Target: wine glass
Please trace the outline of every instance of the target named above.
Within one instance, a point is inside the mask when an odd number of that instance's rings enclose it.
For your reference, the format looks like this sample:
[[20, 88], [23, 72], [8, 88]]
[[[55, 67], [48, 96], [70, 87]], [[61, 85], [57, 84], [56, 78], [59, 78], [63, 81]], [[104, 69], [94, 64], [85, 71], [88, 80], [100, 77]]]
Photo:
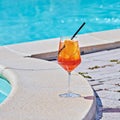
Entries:
[[80, 95], [76, 93], [73, 93], [70, 88], [71, 74], [71, 73], [81, 62], [80, 50], [78, 42], [77, 37], [73, 37], [75, 38], [71, 40], [71, 38], [69, 37], [61, 37], [60, 40], [59, 44], [58, 57], [58, 64], [68, 72], [68, 89], [67, 93], [60, 94], [59, 96], [64, 97], [80, 97]]

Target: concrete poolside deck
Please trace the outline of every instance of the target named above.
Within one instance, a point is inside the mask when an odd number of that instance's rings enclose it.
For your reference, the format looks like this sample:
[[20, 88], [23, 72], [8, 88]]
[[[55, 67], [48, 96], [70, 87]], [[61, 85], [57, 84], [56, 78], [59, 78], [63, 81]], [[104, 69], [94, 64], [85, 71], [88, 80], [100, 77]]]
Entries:
[[[96, 112], [96, 108], [95, 97], [92, 89], [88, 82], [81, 76], [73, 72], [72, 77], [75, 81], [72, 81], [72, 88], [75, 92], [80, 93], [83, 97], [72, 99], [67, 99], [61, 98], [57, 95], [66, 91], [67, 85], [67, 77], [66, 72], [61, 69], [56, 63], [49, 62], [41, 59], [56, 59], [58, 44], [59, 40], [55, 39], [53, 40], [49, 40], [27, 43], [20, 44], [16, 45], [12, 45], [0, 47], [0, 67], [2, 68], [1, 73], [9, 80], [13, 87], [12, 91], [8, 97], [0, 106], [0, 119], [5, 120], [27, 120], [25, 119], [34, 120], [32, 119], [39, 120], [55, 120], [53, 119], [62, 120], [75, 120], [79, 119], [92, 120]], [[81, 35], [80, 39], [81, 53], [89, 53], [107, 49], [120, 47], [120, 29], [114, 30], [104, 32], [96, 33]], [[34, 59], [38, 57], [40, 59]]]

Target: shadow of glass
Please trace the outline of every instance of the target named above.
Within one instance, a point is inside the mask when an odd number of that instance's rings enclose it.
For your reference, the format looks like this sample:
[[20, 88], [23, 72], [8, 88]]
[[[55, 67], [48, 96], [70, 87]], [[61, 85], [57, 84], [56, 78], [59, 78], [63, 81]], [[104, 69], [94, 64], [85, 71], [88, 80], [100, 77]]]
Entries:
[[82, 98], [85, 98], [83, 99], [92, 100], [96, 98], [93, 96], [86, 96]]

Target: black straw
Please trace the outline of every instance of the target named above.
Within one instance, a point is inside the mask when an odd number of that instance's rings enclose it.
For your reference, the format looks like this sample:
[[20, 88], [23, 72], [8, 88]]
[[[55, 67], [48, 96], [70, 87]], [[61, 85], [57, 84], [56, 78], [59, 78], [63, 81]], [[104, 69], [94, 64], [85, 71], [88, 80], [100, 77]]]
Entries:
[[[71, 41], [73, 39], [82, 28], [85, 24], [85, 22], [84, 22], [75, 33], [71, 38]], [[58, 52], [58, 54], [65, 48], [65, 44]]]
[[85, 22], [84, 22], [75, 33], [71, 38], [71, 41], [73, 39], [82, 28], [85, 24]]

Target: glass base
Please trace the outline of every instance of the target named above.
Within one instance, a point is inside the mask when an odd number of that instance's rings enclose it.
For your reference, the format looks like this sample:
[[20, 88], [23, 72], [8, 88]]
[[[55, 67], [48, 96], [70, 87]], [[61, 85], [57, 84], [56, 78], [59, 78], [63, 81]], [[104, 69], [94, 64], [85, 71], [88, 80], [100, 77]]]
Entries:
[[68, 98], [73, 98], [80, 97], [80, 94], [77, 94], [75, 93], [70, 92], [68, 93], [61, 94], [58, 96]]

